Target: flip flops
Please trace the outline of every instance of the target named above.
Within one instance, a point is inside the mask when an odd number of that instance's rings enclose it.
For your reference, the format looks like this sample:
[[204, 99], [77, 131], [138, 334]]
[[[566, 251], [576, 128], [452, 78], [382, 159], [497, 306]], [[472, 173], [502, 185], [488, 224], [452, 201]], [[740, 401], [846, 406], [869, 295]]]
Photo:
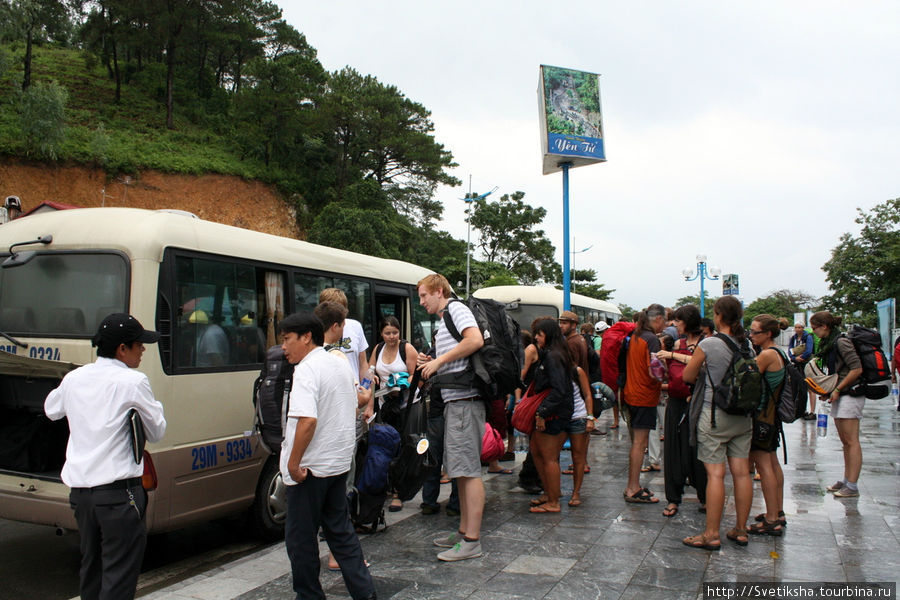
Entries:
[[[569, 465], [565, 470], [560, 473], [564, 474], [574, 474], [574, 465]], [[584, 473], [588, 475], [591, 471], [590, 465], [585, 465], [584, 469]]]
[[719, 551], [721, 548], [721, 543], [719, 540], [715, 540], [711, 538], [707, 538], [702, 534], [688, 537], [682, 540], [682, 542], [685, 546], [712, 551]]
[[487, 473], [492, 474], [500, 474], [509, 475], [513, 473], [512, 469], [504, 468], [502, 469], [496, 470], [494, 471], [488, 470]]
[[630, 495], [625, 494], [625, 501], [629, 503], [644, 503], [649, 504], [654, 503], [658, 503], [659, 499], [652, 496], [652, 494], [645, 488], [642, 489], [629, 496]]
[[664, 517], [670, 518], [675, 516], [679, 511], [679, 506], [675, 504], [670, 504], [664, 508], [662, 513]]
[[561, 508], [551, 509], [546, 506], [547, 505], [542, 504], [538, 506], [533, 506], [528, 510], [532, 513], [538, 514], [549, 513], [561, 513]]
[[662, 470], [660, 466], [651, 464], [651, 465], [644, 466], [639, 470], [644, 473], [653, 471], [658, 472]]

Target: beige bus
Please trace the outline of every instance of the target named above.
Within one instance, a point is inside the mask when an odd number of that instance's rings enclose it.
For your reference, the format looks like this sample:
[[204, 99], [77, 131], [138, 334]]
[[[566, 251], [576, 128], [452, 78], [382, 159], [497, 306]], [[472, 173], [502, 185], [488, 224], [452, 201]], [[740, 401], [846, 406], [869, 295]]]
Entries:
[[[563, 291], [552, 287], [515, 285], [482, 288], [472, 293], [474, 297], [491, 299], [505, 304], [508, 314], [517, 321], [522, 329], [529, 329], [533, 320], [541, 316], [549, 316], [557, 318], [563, 310]], [[621, 310], [613, 303], [588, 297], [575, 293], [570, 293], [571, 310], [577, 314], [581, 323], [595, 324], [601, 320], [611, 324], [622, 318]]]
[[316, 306], [321, 289], [335, 286], [347, 294], [351, 317], [361, 321], [370, 346], [377, 341], [377, 321], [386, 314], [398, 317], [405, 337], [422, 349], [426, 343], [421, 326], [430, 320], [418, 303], [414, 284], [431, 271], [417, 266], [204, 221], [184, 212], [117, 208], [70, 209], [21, 218], [0, 227], [0, 518], [45, 524], [64, 529], [77, 528], [60, 476], [68, 434], [66, 421], [50, 422], [43, 414], [44, 399], [67, 371], [97, 358], [89, 340], [109, 312], [129, 312], [162, 334], [158, 344], [148, 346], [140, 370], [147, 374], [156, 398], [164, 405], [168, 428], [162, 441], [147, 446], [144, 485], [152, 488], [147, 519], [149, 531], [161, 532], [228, 515], [246, 513], [253, 528], [265, 539], [283, 534], [284, 498], [277, 462], [261, 445], [254, 427], [253, 384], [262, 367], [266, 349], [276, 343], [275, 327], [281, 316]]

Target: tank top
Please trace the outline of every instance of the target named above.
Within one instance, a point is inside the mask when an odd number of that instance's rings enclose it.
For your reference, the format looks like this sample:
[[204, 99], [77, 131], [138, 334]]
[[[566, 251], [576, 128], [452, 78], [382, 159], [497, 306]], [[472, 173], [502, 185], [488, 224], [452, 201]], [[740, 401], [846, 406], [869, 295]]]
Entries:
[[573, 382], [573, 389], [574, 409], [572, 417], [572, 420], [587, 417], [586, 405], [580, 392], [580, 388], [577, 383]]

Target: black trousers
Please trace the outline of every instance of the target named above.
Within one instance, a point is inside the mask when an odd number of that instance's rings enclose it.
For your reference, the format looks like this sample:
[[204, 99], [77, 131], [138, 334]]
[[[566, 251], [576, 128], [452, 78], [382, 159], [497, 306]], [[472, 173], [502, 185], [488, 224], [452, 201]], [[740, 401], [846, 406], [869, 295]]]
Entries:
[[346, 492], [346, 473], [337, 476], [318, 478], [310, 473], [305, 481], [299, 484], [287, 486], [288, 509], [286, 518], [285, 539], [286, 550], [291, 563], [294, 590], [298, 600], [322, 599], [326, 597], [319, 581], [320, 565], [317, 534], [321, 527], [330, 550], [341, 568], [343, 578], [347, 588], [354, 600], [372, 598], [375, 594], [374, 583], [365, 564], [360, 543], [349, 516]]
[[700, 503], [705, 504], [706, 496], [707, 476], [705, 466], [697, 458], [697, 447], [690, 447], [689, 404], [685, 399], [669, 397], [666, 408], [664, 426], [664, 472], [665, 494], [668, 503], [681, 504], [685, 486], [689, 484], [695, 488]]
[[139, 485], [126, 489], [98, 490], [90, 488], [73, 488], [70, 494], [70, 502], [74, 510], [79, 529], [82, 560], [80, 571], [80, 595], [83, 600], [133, 599], [146, 545], [146, 533], [145, 520], [148, 494]]

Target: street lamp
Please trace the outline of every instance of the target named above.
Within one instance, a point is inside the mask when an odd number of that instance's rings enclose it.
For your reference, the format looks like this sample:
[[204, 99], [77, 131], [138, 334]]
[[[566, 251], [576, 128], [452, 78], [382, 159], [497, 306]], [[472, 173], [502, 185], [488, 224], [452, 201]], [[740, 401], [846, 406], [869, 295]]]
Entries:
[[[572, 259], [570, 267], [573, 272], [575, 270], [574, 263], [574, 258], [575, 254], [582, 253], [583, 253], [589, 250], [593, 247], [593, 244], [580, 250], [573, 250], [572, 253]], [[572, 288], [574, 292], [574, 285], [572, 285]], [[573, 239], [573, 244], [574, 242], [574, 237]]]
[[711, 267], [707, 274], [707, 256], [703, 254], [696, 255], [697, 265], [697, 272], [695, 276], [692, 269], [683, 269], [682, 274], [686, 282], [700, 279], [700, 312], [701, 318], [705, 318], [705, 294], [704, 279], [712, 281], [718, 280], [722, 270], [717, 267]]
[[472, 211], [472, 205], [474, 201], [485, 198], [498, 189], [497, 185], [491, 190], [481, 195], [477, 196], [471, 192], [471, 175], [470, 178], [470, 191], [462, 200], [467, 203], [466, 214], [467, 230], [466, 281], [465, 288], [467, 297], [469, 296], [470, 288], [470, 268], [471, 246], [470, 240], [471, 236], [470, 220]]

